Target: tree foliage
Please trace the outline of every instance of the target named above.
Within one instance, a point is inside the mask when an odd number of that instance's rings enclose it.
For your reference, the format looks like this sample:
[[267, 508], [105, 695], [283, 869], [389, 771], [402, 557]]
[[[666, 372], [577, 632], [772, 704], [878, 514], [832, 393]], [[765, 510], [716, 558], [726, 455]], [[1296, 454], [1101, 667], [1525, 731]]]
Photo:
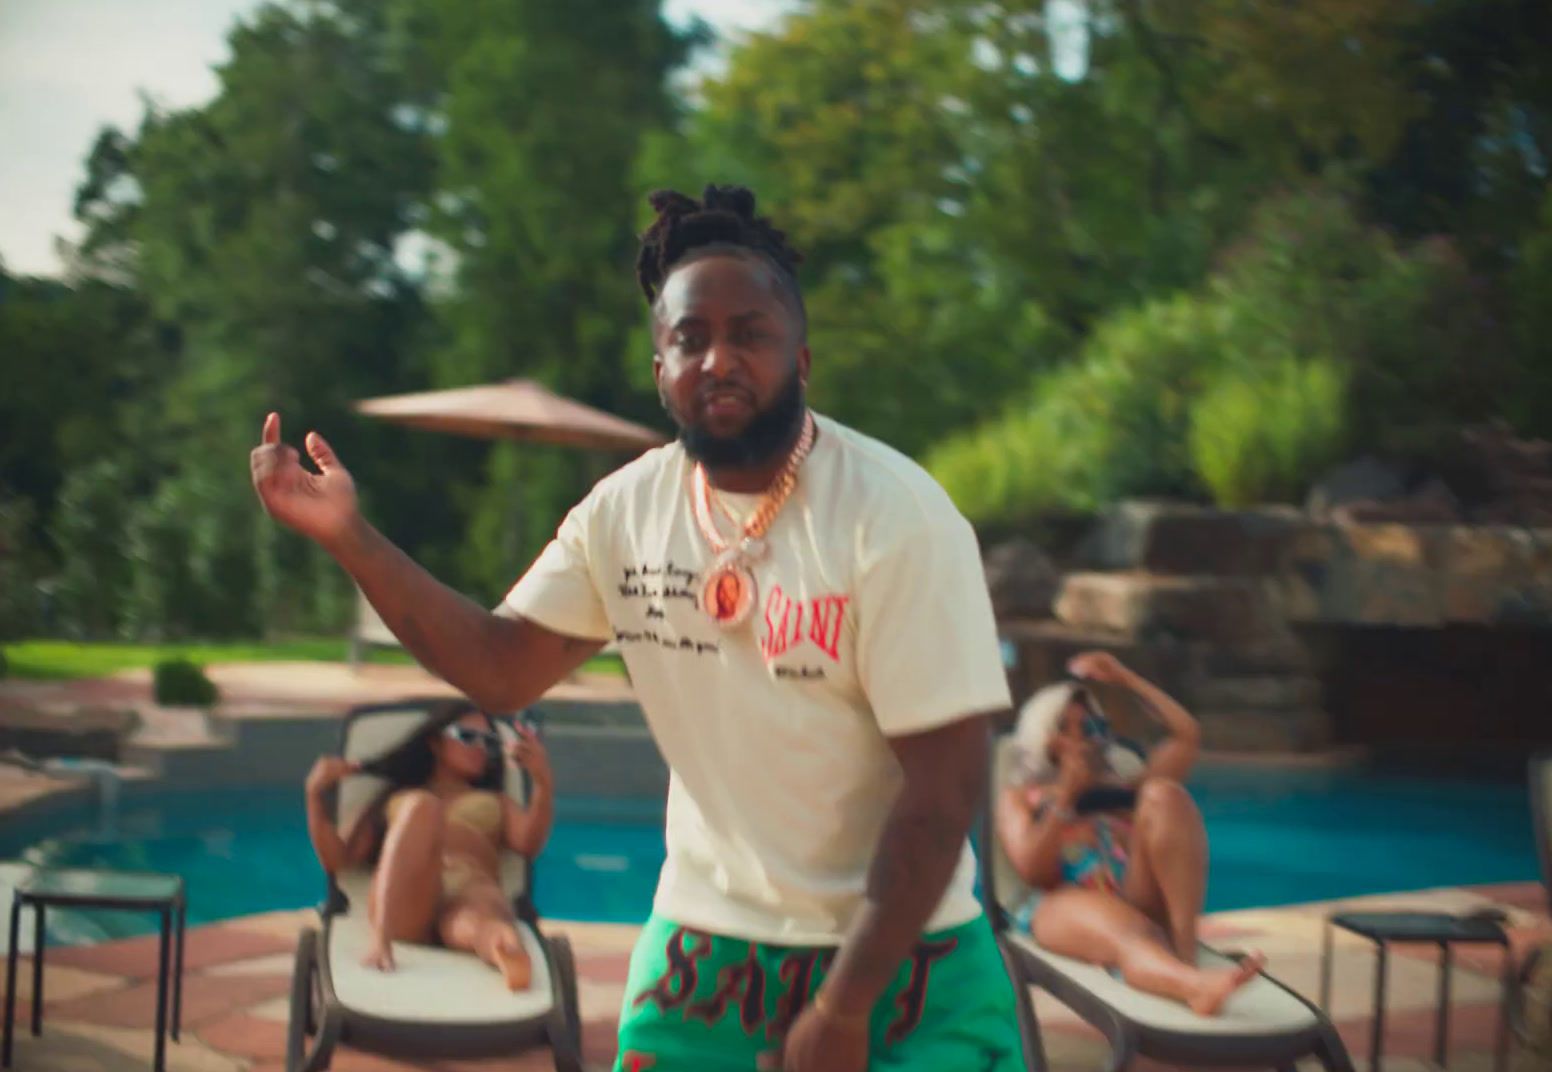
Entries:
[[90, 147], [75, 206], [87, 234], [59, 282], [0, 276], [0, 354], [23, 373], [0, 394], [0, 499], [56, 625], [80, 633], [194, 633], [326, 627], [348, 615], [349, 589], [319, 554], [261, 521], [245, 494], [243, 460], [265, 410], [282, 409], [289, 437], [320, 426], [357, 473], [371, 517], [442, 576], [491, 601], [608, 461], [556, 450], [479, 444], [376, 425], [349, 411], [357, 397], [523, 375], [627, 417], [658, 422], [645, 317], [630, 272], [647, 189], [745, 181], [805, 253], [816, 406], [931, 462], [973, 516], [991, 518], [1139, 493], [1290, 498], [1311, 468], [1340, 448], [1427, 457], [1462, 422], [1503, 416], [1524, 432], [1552, 433], [1552, 355], [1545, 293], [1552, 280], [1552, 9], [1542, 0], [1307, 0], [1296, 5], [1179, 0], [805, 0], [768, 28], [705, 52], [705, 33], [667, 27], [655, 0], [272, 0], [233, 27], [215, 98], [183, 111], [149, 105], [135, 130], [104, 130]]

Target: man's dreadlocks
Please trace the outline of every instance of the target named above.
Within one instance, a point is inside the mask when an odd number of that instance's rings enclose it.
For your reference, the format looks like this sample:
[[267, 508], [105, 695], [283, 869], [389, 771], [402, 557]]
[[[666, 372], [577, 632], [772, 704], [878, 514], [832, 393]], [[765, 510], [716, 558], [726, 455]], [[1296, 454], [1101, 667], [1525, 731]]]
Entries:
[[649, 305], [654, 304], [670, 271], [681, 263], [701, 255], [720, 252], [759, 256], [773, 266], [784, 299], [792, 305], [802, 321], [807, 319], [795, 271], [803, 257], [787, 244], [784, 233], [772, 225], [768, 218], [755, 216], [755, 194], [744, 186], [731, 185], [707, 185], [700, 203], [682, 193], [666, 190], [655, 191], [647, 198], [658, 216], [641, 237], [641, 246], [637, 261], [637, 278]]

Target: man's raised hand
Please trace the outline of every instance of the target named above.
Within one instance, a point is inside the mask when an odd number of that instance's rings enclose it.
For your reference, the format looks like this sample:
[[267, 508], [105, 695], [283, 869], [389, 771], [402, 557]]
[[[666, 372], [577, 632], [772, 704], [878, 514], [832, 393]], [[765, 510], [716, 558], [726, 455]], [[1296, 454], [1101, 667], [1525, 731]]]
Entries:
[[358, 517], [357, 498], [353, 480], [324, 439], [316, 432], [307, 433], [305, 444], [309, 456], [319, 471], [315, 473], [304, 467], [295, 448], [282, 443], [279, 413], [270, 413], [265, 420], [261, 434], [261, 444], [251, 451], [250, 464], [254, 487], [267, 513], [283, 524], [327, 547], [347, 533]]

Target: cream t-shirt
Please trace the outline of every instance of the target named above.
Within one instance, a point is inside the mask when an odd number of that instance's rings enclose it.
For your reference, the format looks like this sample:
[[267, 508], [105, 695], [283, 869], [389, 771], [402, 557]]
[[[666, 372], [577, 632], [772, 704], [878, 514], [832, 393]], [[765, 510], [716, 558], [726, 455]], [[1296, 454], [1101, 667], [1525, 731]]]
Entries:
[[[740, 629], [724, 631], [699, 610], [696, 578], [714, 557], [695, 522], [690, 497], [692, 464], [678, 443], [654, 450], [605, 478], [566, 517], [553, 540], [506, 598], [505, 607], [557, 632], [617, 643], [653, 735], [670, 769], [665, 860], [653, 908], [660, 916], [714, 933], [778, 944], [836, 944], [863, 900], [867, 872], [902, 775], [886, 738], [914, 733], [1011, 704], [974, 532], [939, 486], [913, 462], [883, 444], [819, 416], [818, 437], [792, 495], [767, 533], [770, 554], [753, 569], [760, 590], [752, 615]], [[943, 929], [975, 918], [974, 860], [967, 841], [956, 872], [926, 929]], [[759, 496], [721, 494], [735, 516], [747, 517]]]

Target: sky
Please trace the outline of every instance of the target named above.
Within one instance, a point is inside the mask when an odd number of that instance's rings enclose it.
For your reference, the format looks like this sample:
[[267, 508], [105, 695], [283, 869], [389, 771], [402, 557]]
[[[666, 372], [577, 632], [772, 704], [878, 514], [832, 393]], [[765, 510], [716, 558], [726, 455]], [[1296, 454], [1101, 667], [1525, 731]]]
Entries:
[[[96, 131], [108, 123], [133, 131], [142, 113], [142, 93], [167, 108], [191, 107], [208, 99], [217, 89], [212, 67], [227, 58], [225, 34], [235, 18], [259, 6], [259, 0], [0, 0], [0, 225], [0, 262], [11, 273], [49, 275], [59, 271], [55, 240], [77, 238], [70, 205]], [[766, 27], [785, 5], [767, 0], [664, 0], [664, 13], [669, 22], [682, 23], [697, 14], [724, 34]]]

